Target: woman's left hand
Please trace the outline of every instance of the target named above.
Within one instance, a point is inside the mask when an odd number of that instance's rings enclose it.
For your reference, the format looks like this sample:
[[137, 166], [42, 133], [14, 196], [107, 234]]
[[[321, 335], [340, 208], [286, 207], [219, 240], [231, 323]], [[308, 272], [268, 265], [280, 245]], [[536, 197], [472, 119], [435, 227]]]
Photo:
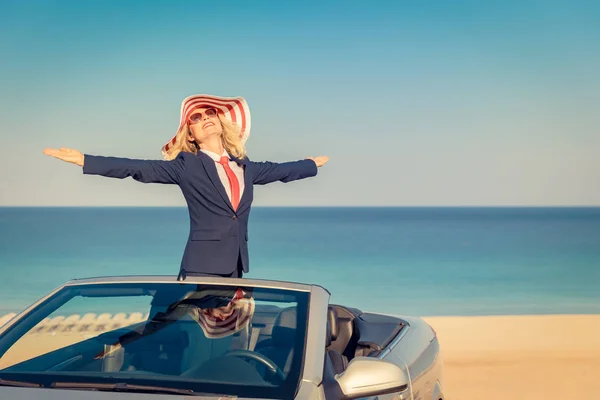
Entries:
[[317, 167], [320, 167], [327, 163], [329, 159], [329, 157], [325, 156], [320, 156], [316, 157], [307, 157], [307, 159], [311, 159], [312, 160], [316, 163]]

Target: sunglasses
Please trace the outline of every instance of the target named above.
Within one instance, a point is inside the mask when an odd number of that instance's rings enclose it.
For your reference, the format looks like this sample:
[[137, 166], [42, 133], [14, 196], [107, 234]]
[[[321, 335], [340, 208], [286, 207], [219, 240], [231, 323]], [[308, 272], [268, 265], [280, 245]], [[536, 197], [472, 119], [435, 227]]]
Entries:
[[189, 118], [189, 122], [192, 124], [199, 123], [204, 117], [204, 115], [211, 118], [216, 116], [217, 114], [217, 110], [213, 108], [208, 108], [204, 113], [204, 114], [200, 112], [193, 113]]

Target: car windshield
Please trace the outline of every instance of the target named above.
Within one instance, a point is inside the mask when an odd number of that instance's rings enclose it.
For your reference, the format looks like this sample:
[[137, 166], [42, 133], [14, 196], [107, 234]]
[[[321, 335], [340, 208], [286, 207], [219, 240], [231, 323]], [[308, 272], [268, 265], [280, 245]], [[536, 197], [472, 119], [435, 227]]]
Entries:
[[67, 286], [53, 295], [0, 335], [0, 380], [35, 383], [45, 387], [76, 385], [98, 386], [110, 383], [152, 386], [243, 397], [293, 398], [299, 384], [304, 351], [309, 293], [304, 291], [216, 285], [178, 283], [116, 283]]

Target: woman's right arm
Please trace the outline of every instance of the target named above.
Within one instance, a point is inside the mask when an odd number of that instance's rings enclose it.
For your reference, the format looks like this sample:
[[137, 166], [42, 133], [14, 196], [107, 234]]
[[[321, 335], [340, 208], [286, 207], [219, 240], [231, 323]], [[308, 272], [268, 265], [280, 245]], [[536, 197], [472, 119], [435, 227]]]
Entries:
[[72, 149], [60, 148], [62, 149], [45, 149], [44, 154], [72, 163], [83, 167], [83, 174], [98, 175], [122, 179], [127, 177], [131, 177], [136, 180], [145, 183], [153, 183], [178, 184], [182, 180], [184, 168], [184, 159], [181, 153], [175, 160], [168, 161], [154, 160], [145, 160], [98, 156], [88, 155]]

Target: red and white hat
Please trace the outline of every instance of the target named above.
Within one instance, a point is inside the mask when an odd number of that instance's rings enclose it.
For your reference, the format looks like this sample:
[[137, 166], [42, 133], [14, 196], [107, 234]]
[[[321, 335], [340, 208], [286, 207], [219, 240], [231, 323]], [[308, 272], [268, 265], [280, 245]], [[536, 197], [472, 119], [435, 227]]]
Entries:
[[207, 338], [220, 338], [232, 335], [237, 332], [246, 327], [254, 315], [255, 307], [255, 303], [253, 297], [245, 297], [242, 290], [239, 288], [231, 302], [233, 306], [233, 313], [223, 320], [216, 318], [204, 309], [198, 308], [194, 308], [191, 313], [191, 317], [199, 324], [204, 333]]
[[242, 143], [245, 143], [249, 136], [251, 125], [251, 120], [249, 108], [246, 101], [243, 97], [235, 97], [233, 98], [216, 96], [204, 94], [200, 94], [187, 97], [183, 101], [181, 107], [180, 123], [175, 135], [161, 149], [164, 154], [171, 146], [175, 144], [177, 134], [186, 123], [193, 111], [198, 108], [205, 107], [212, 107], [221, 111], [228, 120], [240, 128]]

